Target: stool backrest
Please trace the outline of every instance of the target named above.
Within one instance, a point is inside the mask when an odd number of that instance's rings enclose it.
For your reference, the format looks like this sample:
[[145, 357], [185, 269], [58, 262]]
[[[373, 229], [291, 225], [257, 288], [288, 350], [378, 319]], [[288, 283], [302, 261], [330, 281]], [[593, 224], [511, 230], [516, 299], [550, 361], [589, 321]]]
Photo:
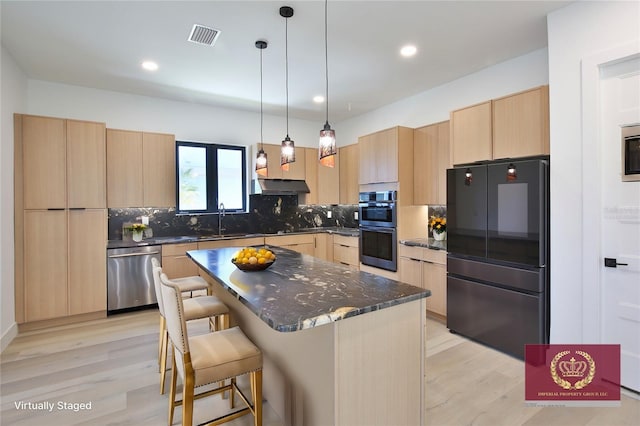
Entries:
[[160, 314], [164, 318], [165, 318], [163, 298], [162, 294], [161, 285], [161, 279], [160, 277], [162, 273], [162, 269], [159, 262], [156, 258], [151, 258], [152, 268], [154, 287], [155, 292]]
[[169, 337], [176, 351], [183, 355], [189, 352], [188, 336], [186, 323], [184, 313], [183, 301], [180, 288], [166, 276], [163, 272], [160, 276], [162, 297], [165, 309], [165, 318]]

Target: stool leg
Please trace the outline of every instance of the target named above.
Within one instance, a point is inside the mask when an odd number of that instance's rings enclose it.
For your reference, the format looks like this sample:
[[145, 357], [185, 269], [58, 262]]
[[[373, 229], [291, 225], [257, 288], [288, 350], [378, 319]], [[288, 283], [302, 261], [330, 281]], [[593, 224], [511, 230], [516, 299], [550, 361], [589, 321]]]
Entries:
[[168, 336], [168, 332], [165, 328], [165, 333], [163, 337], [163, 343], [161, 356], [160, 363], [160, 390], [161, 394], [164, 394], [165, 384], [166, 368], [168, 351], [169, 341]]
[[231, 378], [230, 383], [231, 383], [230, 396], [230, 408], [233, 409], [235, 405], [235, 392], [236, 378], [234, 377], [235, 378]]
[[169, 412], [168, 417], [169, 423], [168, 421], [169, 426], [173, 425], [173, 420], [175, 405], [175, 399], [177, 380], [177, 370], [175, 360], [175, 355], [172, 358], [172, 369], [170, 386], [169, 403]]
[[[159, 334], [158, 353], [158, 366], [160, 367], [160, 360], [162, 351], [163, 339], [164, 336], [166, 331], [166, 322], [164, 318], [165, 317], [160, 316]], [[160, 372], [160, 368], [159, 369]]]
[[254, 426], [262, 426], [262, 369], [254, 372], [250, 373], [252, 397], [253, 401]]

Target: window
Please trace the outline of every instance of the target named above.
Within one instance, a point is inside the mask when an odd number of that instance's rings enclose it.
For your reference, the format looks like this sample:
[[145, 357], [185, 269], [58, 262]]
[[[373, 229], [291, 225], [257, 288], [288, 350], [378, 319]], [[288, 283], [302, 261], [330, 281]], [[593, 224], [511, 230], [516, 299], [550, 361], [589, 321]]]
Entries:
[[219, 204], [223, 203], [226, 211], [246, 212], [246, 147], [177, 141], [176, 146], [176, 183], [177, 211], [184, 213], [214, 213], [218, 211]]

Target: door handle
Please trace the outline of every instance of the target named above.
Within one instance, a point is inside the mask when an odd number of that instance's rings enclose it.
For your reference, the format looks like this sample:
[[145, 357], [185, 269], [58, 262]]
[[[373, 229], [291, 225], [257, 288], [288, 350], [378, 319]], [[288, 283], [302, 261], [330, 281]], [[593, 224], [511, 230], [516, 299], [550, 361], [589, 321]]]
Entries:
[[628, 263], [618, 263], [616, 258], [605, 258], [604, 261], [604, 266], [606, 267], [610, 267], [615, 268], [618, 266], [628, 266]]

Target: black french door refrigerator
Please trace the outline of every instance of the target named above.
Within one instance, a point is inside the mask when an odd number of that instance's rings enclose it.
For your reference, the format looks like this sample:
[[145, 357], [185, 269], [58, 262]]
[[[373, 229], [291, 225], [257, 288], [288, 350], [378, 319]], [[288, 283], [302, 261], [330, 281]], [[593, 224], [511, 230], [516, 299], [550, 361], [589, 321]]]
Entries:
[[523, 359], [525, 344], [543, 344], [549, 341], [549, 156], [501, 160], [457, 166], [447, 171], [447, 327], [452, 331]]

